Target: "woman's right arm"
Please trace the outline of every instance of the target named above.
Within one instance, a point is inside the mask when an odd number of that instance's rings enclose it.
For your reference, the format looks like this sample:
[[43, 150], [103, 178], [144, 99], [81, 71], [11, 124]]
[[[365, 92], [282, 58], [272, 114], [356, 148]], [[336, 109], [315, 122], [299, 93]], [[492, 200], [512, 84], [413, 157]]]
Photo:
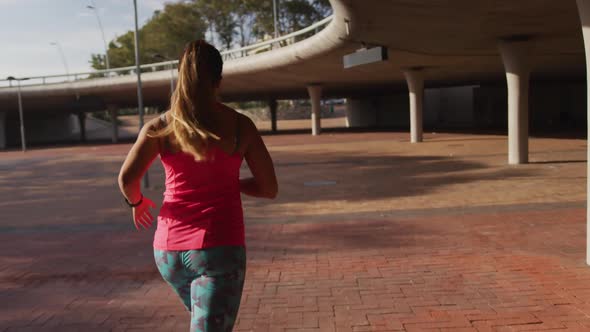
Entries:
[[272, 159], [253, 121], [246, 117], [247, 120], [241, 123], [245, 123], [244, 128], [247, 146], [244, 157], [253, 176], [250, 178], [240, 179], [240, 188], [241, 192], [247, 195], [257, 197], [261, 197], [273, 199], [277, 196], [278, 186]]

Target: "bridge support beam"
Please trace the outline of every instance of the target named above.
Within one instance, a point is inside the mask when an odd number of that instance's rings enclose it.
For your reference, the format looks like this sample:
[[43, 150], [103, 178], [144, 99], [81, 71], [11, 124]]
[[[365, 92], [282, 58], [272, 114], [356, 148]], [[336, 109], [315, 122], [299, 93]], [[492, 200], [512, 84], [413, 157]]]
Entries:
[[7, 142], [6, 125], [6, 113], [4, 112], [0, 112], [0, 150], [2, 150], [6, 149]]
[[270, 113], [271, 126], [271, 130], [273, 133], [277, 132], [277, 108], [278, 104], [276, 99], [270, 99], [268, 102], [269, 109]]
[[[582, 26], [586, 57], [587, 93], [587, 115], [588, 123], [587, 128], [590, 129], [590, 56], [590, 3], [586, 0], [577, 0], [578, 9]], [[586, 235], [587, 239], [586, 252], [586, 263], [590, 266], [590, 209], [587, 208], [587, 230]], [[590, 207], [590, 164], [588, 164], [587, 169], [587, 207]], [[590, 161], [590, 146], [588, 146], [587, 156]]]
[[112, 129], [112, 143], [117, 143], [118, 141], [118, 114], [119, 108], [115, 105], [108, 105], [107, 107], [110, 117]]
[[516, 37], [499, 41], [499, 48], [506, 72], [508, 92], [508, 164], [523, 164], [528, 163], [529, 114], [529, 85], [530, 69], [529, 58], [532, 48], [532, 43], [527, 37]]
[[80, 140], [83, 142], [87, 141], [86, 140], [86, 113], [84, 112], [79, 112], [77, 115], [79, 124], [80, 132]]
[[312, 112], [311, 110], [312, 131], [312, 135], [315, 136], [319, 135], [321, 132], [321, 102], [322, 86], [320, 85], [314, 84], [307, 87], [311, 102]]
[[423, 142], [423, 110], [424, 88], [424, 84], [423, 73], [421, 69], [408, 69], [403, 72], [407, 82], [409, 92], [410, 114], [410, 125], [411, 143]]

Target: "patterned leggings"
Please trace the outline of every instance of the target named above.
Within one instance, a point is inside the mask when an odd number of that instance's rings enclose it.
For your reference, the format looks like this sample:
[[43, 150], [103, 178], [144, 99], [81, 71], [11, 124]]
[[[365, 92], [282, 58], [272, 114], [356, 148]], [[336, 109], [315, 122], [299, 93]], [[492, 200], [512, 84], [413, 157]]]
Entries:
[[246, 258], [245, 248], [237, 246], [221, 246], [207, 249], [182, 251], [169, 251], [154, 249], [154, 255], [157, 267], [165, 281], [172, 286], [183, 302], [187, 310], [191, 312], [190, 332], [219, 332], [232, 331], [238, 312], [245, 278]]

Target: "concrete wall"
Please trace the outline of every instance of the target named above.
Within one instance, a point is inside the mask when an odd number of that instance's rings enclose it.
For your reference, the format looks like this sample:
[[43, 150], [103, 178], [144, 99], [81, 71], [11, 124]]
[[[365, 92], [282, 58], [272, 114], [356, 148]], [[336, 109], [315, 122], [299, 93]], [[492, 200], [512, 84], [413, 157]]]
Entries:
[[426, 125], [441, 125], [445, 127], [463, 127], [472, 125], [474, 117], [473, 96], [473, 86], [466, 86], [462, 87], [455, 87], [436, 89], [427, 89], [425, 92], [425, 112], [432, 121], [426, 122]]
[[349, 98], [346, 102], [346, 121], [347, 127], [373, 127], [378, 124], [377, 117], [381, 110], [378, 97], [372, 97], [363, 99]]
[[388, 96], [381, 97], [380, 100], [381, 109], [378, 115], [380, 120], [379, 125], [381, 127], [399, 127], [401, 126], [409, 128], [410, 121], [409, 106], [409, 102], [408, 93], [402, 94], [395, 94]]
[[[564, 83], [556, 82], [552, 83], [538, 82], [533, 82], [530, 87], [529, 104], [529, 126], [532, 132], [539, 131], [562, 130], [584, 130], [586, 122], [586, 91], [584, 83]], [[491, 128], [502, 129], [507, 128], [507, 91], [505, 86], [499, 85], [488, 85], [479, 87], [474, 90], [474, 119], [473, 126], [479, 128]]]
[[[355, 98], [347, 98], [347, 121], [348, 127], [402, 127], [409, 126], [409, 101], [408, 94], [404, 92], [390, 95], [369, 97], [361, 99]], [[423, 119], [425, 126], [435, 126], [441, 124], [447, 127], [457, 127], [469, 125], [473, 122], [473, 87], [457, 87], [437, 89], [425, 89]]]
[[507, 93], [507, 88], [504, 86], [481, 86], [474, 89], [474, 121], [473, 126], [480, 128], [507, 128], [508, 124]]
[[585, 128], [586, 122], [586, 91], [583, 85], [542, 85], [534, 86], [531, 90], [530, 107], [530, 124], [532, 128], [553, 128], [560, 129], [571, 128], [580, 129]]
[[407, 94], [401, 95], [378, 96], [363, 98], [348, 98], [346, 104], [346, 119], [347, 127], [353, 128], [374, 127], [383, 127], [400, 126], [409, 124], [409, 115], [408, 111], [409, 103]]
[[[25, 115], [24, 121], [25, 127], [26, 140], [28, 144], [48, 143], [72, 140], [76, 138], [75, 130], [77, 126], [77, 116], [63, 113], [57, 114], [38, 113], [33, 115]], [[20, 135], [20, 124], [18, 115], [6, 117], [6, 134], [7, 146], [12, 147], [20, 146], [21, 142]]]
[[6, 130], [6, 113], [4, 112], [0, 112], [0, 150], [2, 150], [6, 148], [7, 139]]
[[[423, 115], [424, 127], [432, 129], [482, 129], [507, 130], [507, 89], [505, 84], [501, 83], [489, 84], [478, 86], [468, 86], [425, 89]], [[562, 83], [532, 82], [530, 92], [530, 128], [533, 133], [555, 130], [583, 130], [586, 122], [586, 89], [584, 83], [571, 82]], [[347, 99], [347, 121], [349, 127], [380, 127], [409, 128], [409, 105], [407, 92], [397, 92], [390, 95], [377, 96], [362, 98]]]

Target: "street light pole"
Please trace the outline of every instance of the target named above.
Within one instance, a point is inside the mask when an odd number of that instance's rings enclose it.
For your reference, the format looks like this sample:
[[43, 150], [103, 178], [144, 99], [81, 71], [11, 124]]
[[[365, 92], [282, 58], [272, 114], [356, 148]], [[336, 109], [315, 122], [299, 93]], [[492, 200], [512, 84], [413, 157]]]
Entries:
[[25, 134], [24, 119], [21, 90], [20, 84], [20, 80], [17, 80], [18, 99], [19, 113], [20, 125], [21, 141], [22, 151], [25, 152], [26, 150]]
[[171, 62], [170, 67], [170, 89], [171, 97], [174, 93], [174, 66]]
[[61, 46], [59, 42], [51, 42], [50, 45], [56, 46], [60, 55], [64, 66], [66, 71], [67, 80], [69, 81], [70, 79], [69, 71], [65, 55]]
[[274, 38], [278, 38], [279, 36], [278, 25], [277, 4], [277, 0], [273, 0], [273, 10], [274, 28]]
[[106, 70], [110, 69], [110, 62], [108, 52], [108, 47], [105, 36], [103, 27], [100, 18], [98, 11], [98, 10], [95, 5], [94, 0], [90, 0], [90, 1], [92, 5], [88, 5], [87, 8], [93, 10], [97, 19], [98, 23], [101, 33], [104, 45], [105, 50]]
[[165, 61], [169, 61], [170, 73], [170, 96], [171, 94], [171, 97], [174, 92], [174, 64], [167, 58], [158, 53], [157, 53], [153, 55], [153, 58], [158, 60]]
[[19, 106], [19, 117], [20, 125], [21, 141], [22, 151], [25, 152], [26, 150], [25, 132], [24, 121], [24, 120], [21, 91], [20, 82], [22, 80], [26, 80], [29, 78], [19, 79], [11, 76], [6, 79], [10, 81], [16, 80], [17, 82], [18, 108]]
[[[137, 0], [133, 0], [134, 10], [135, 29], [134, 38], [136, 70], [137, 78], [137, 92], [138, 100], [139, 122], [139, 130], [141, 131], [144, 125], [144, 117], [143, 98], [142, 93], [141, 74], [140, 65], [139, 42], [139, 32], [138, 23], [137, 4]], [[144, 188], [149, 188], [149, 180], [148, 173], [147, 170], [143, 178], [143, 184]]]

